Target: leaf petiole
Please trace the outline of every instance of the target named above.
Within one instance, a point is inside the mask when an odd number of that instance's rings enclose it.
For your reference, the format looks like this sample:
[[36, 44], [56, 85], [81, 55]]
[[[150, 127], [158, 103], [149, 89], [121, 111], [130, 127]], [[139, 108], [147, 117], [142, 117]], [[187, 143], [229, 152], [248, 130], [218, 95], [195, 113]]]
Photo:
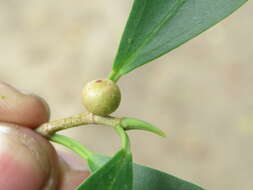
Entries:
[[108, 79], [109, 79], [115, 82], [115, 83], [120, 79], [121, 75], [121, 73], [120, 75], [117, 71], [116, 73], [114, 70], [109, 74]]
[[122, 148], [128, 152], [130, 152], [130, 141], [128, 136], [124, 129], [123, 130], [122, 126], [118, 125], [115, 127], [116, 132], [117, 132], [121, 139], [121, 144]]
[[91, 158], [94, 153], [87, 148], [83, 145], [76, 141], [68, 137], [62, 135], [56, 134], [54, 134], [54, 135], [50, 137], [50, 141], [63, 145], [68, 148], [75, 152], [76, 153], [82, 158], [87, 161]]

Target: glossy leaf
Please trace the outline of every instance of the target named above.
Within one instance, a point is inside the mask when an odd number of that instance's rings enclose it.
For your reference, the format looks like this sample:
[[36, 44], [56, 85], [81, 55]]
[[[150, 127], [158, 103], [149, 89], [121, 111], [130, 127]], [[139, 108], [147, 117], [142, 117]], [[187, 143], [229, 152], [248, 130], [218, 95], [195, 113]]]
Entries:
[[200, 187], [186, 181], [173, 176], [157, 170], [147, 167], [139, 165], [134, 165], [134, 190], [144, 190], [142, 189], [149, 190], [198, 190], [202, 190], [204, 189]]
[[113, 66], [113, 70], [109, 77], [112, 80], [117, 81], [121, 76], [146, 63], [172, 50], [182, 44], [191, 39], [228, 16], [248, 0], [135, 0], [133, 7], [120, 43], [120, 46]]
[[[87, 178], [77, 189], [78, 190], [132, 190], [133, 186], [133, 177], [132, 158], [131, 153], [123, 149], [122, 149], [111, 159], [108, 162], [108, 159], [104, 160], [104, 159], [99, 161], [100, 163], [104, 162], [102, 164], [97, 163], [96, 167], [93, 160], [91, 168], [94, 170], [93, 171], [92, 175]], [[100, 159], [99, 157], [98, 160]]]
[[[193, 184], [186, 181], [165, 173], [161, 171], [140, 165], [136, 164], [133, 164], [133, 190], [204, 190], [204, 189], [198, 186]], [[94, 154], [92, 159], [93, 161], [92, 165], [89, 165], [93, 172], [94, 171], [95, 171], [104, 165], [109, 159], [108, 157], [100, 155]], [[124, 190], [122, 189], [117, 189], [120, 190]]]

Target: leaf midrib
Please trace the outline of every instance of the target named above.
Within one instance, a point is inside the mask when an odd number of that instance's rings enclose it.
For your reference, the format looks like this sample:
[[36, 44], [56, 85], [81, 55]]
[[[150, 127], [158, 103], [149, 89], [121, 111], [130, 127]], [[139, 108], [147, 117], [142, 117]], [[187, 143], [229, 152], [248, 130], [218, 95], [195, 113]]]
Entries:
[[[187, 0], [178, 0], [181, 1], [177, 4], [176, 2], [175, 8], [174, 6], [170, 11], [168, 11], [166, 15], [158, 25], [154, 27], [154, 28], [149, 35], [148, 34], [146, 38], [144, 38], [143, 43], [142, 42], [138, 48], [131, 54], [130, 55], [128, 59], [127, 58], [124, 64], [124, 62], [122, 63], [123, 67], [119, 70], [123, 70], [121, 69], [130, 62], [132, 62], [137, 57], [140, 50], [151, 40], [152, 40], [152, 37], [159, 32], [166, 22], [175, 15], [177, 11]], [[122, 73], [119, 71], [120, 74], [124, 74]]]
[[125, 162], [124, 161], [126, 158], [128, 154], [126, 153], [128, 152], [124, 152], [124, 156], [120, 159], [119, 163], [121, 163], [120, 166], [117, 171], [116, 174], [109, 185], [109, 186], [108, 190], [112, 190], [112, 188], [116, 180], [116, 179], [120, 172], [123, 167], [123, 164], [121, 164]]

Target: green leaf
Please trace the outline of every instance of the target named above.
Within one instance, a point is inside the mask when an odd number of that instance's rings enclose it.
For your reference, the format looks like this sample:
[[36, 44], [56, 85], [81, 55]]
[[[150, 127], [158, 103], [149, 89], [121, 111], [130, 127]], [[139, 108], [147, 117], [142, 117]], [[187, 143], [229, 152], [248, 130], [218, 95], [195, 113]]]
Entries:
[[[133, 190], [204, 190], [204, 189], [198, 186], [181, 179], [178, 178], [169, 174], [167, 174], [161, 171], [144, 166], [136, 164], [133, 164]], [[94, 154], [92, 159], [96, 164], [96, 168], [94, 164], [90, 168], [94, 171], [103, 166], [110, 159], [107, 157], [102, 155]], [[124, 190], [119, 188], [118, 190]]]
[[132, 154], [131, 154], [129, 138], [123, 128], [119, 125], [114, 128], [121, 138], [121, 143], [122, 149], [116, 153], [114, 157], [110, 159], [99, 156], [95, 153], [89, 150], [89, 149], [78, 142], [68, 137], [62, 135], [56, 134], [50, 137], [50, 140], [56, 143], [62, 144], [78, 154], [85, 160], [87, 161], [92, 173], [76, 190], [132, 190], [133, 186], [133, 171]]
[[132, 10], [123, 35], [120, 44], [113, 66], [113, 70], [109, 77], [112, 80], [117, 81], [121, 76], [146, 63], [170, 51], [196, 36], [228, 16], [245, 3], [248, 0], [135, 0], [133, 6]]
[[108, 159], [101, 161], [102, 157], [97, 159], [101, 162], [106, 162], [104, 165], [98, 163], [95, 168], [95, 166], [93, 162], [92, 161], [92, 166], [89, 167], [93, 169], [93, 171], [92, 175], [87, 178], [77, 189], [78, 190], [132, 190], [133, 188], [133, 171], [132, 165], [133, 167], [131, 153], [124, 149], [121, 149], [111, 160], [107, 161]]
[[134, 165], [134, 190], [144, 190], [142, 189], [149, 190], [204, 190], [204, 189], [200, 187], [186, 181], [160, 171], [147, 167], [139, 165]]
[[90, 150], [74, 140], [68, 137], [56, 134], [51, 137], [50, 140], [57, 143], [61, 144], [69, 148], [74, 151], [87, 161], [92, 173], [76, 190], [144, 190], [142, 189], [149, 190], [202, 190], [204, 189], [195, 185], [166, 173], [153, 169], [143, 166], [132, 163], [132, 156], [130, 152], [129, 145], [128, 137], [126, 133], [125, 134], [119, 125], [116, 130], [122, 138], [122, 142], [123, 148], [112, 158], [107, 157], [90, 151]]

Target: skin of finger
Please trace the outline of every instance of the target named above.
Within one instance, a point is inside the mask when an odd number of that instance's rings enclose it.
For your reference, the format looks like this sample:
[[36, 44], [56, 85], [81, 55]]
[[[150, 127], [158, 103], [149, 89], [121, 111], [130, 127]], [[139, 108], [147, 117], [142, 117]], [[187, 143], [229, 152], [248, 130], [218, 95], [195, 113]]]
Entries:
[[61, 171], [61, 178], [60, 182], [59, 187], [60, 190], [73, 190], [77, 188], [89, 175], [89, 173], [84, 166], [85, 166], [85, 164], [84, 160], [83, 160], [76, 155], [73, 154], [69, 152], [63, 151], [58, 148], [57, 152], [59, 156], [59, 160]]
[[1, 123], [0, 126], [0, 172], [0, 179], [1, 189], [10, 190], [29, 190], [27, 189], [36, 190], [56, 190], [59, 183], [60, 171], [57, 155], [55, 151], [48, 141], [31, 130], [30, 129], [11, 124]]
[[[84, 180], [88, 177], [89, 173], [83, 170], [83, 162], [79, 161], [73, 165], [71, 162], [78, 160], [74, 155], [66, 153], [64, 155], [60, 155], [65, 158], [58, 157], [58, 155], [51, 144], [45, 139], [30, 129], [15, 125], [14, 124], [0, 123], [0, 172], [0, 180], [1, 188], [8, 190], [25, 190], [29, 189], [36, 190], [73, 190]], [[78, 164], [80, 164], [80, 169], [78, 169]]]
[[13, 87], [3, 82], [0, 82], [0, 121], [6, 121], [4, 122], [14, 123], [25, 126], [31, 128], [35, 128], [39, 126], [41, 124], [48, 121], [49, 119], [49, 115], [50, 115], [48, 106], [46, 102], [41, 98], [31, 93], [27, 94], [22, 93]]
[[[49, 108], [47, 103], [41, 98], [33, 94], [25, 92], [26, 94], [22, 91], [22, 93], [13, 87], [3, 82], [0, 82], [0, 121], [11, 122], [19, 124], [26, 125], [31, 128], [33, 128], [44, 122], [48, 121], [49, 117]], [[82, 162], [80, 162], [80, 169], [77, 163], [76, 167], [72, 167], [73, 159], [72, 161], [73, 156], [63, 159], [69, 163], [62, 164], [64, 161], [60, 159], [59, 163], [54, 164], [53, 168], [55, 168], [51, 174], [52, 175], [57, 170], [55, 166], [59, 164], [60, 172], [58, 172], [58, 179], [56, 180], [50, 176], [48, 179], [48, 183], [43, 189], [52, 189], [54, 185], [49, 184], [55, 184], [55, 181], [58, 181], [58, 189], [63, 190], [69, 190], [73, 189], [79, 185], [88, 175], [88, 171], [83, 171]], [[19, 168], [19, 171], [24, 171], [23, 175], [16, 180], [22, 181], [26, 181], [22, 177], [28, 176], [34, 171], [33, 167], [24, 167], [29, 163], [33, 163], [33, 160], [28, 160], [32, 158], [31, 156], [25, 159], [20, 158], [18, 163], [18, 155], [31, 155], [26, 153], [20, 153], [24, 149], [20, 149], [15, 157], [6, 150], [5, 154], [0, 155], [0, 168], [4, 165], [6, 170], [6, 167], [10, 173], [5, 176], [11, 175], [15, 171], [15, 168]], [[3, 144], [9, 144], [9, 146], [15, 147], [14, 144], [18, 144], [17, 138], [15, 136], [22, 136], [22, 141], [27, 142], [29, 135], [31, 135], [37, 139], [40, 139], [38, 144], [43, 144], [42, 147], [50, 147], [45, 150], [54, 150], [48, 142], [48, 141], [35, 134], [31, 130], [27, 131], [24, 129], [17, 130], [8, 130], [7, 138], [9, 143], [0, 143]], [[38, 179], [36, 180], [36, 175], [34, 175], [34, 179], [30, 185], [38, 183]], [[38, 151], [34, 148], [32, 152], [36, 153], [33, 155], [39, 155]], [[13, 175], [9, 180], [13, 181], [17, 175]], [[18, 126], [14, 125], [11, 125], [12, 129], [17, 129]], [[7, 130], [2, 127], [0, 133]], [[36, 147], [36, 142], [34, 146], [27, 145], [27, 147]], [[45, 158], [45, 154], [39, 159]], [[10, 141], [10, 137], [15, 138]], [[45, 175], [41, 175], [39, 179], [40, 179]], [[29, 141], [31, 142], [35, 141], [30, 139]], [[18, 185], [19, 189], [23, 187]], [[0, 140], [4, 141], [4, 137]], [[3, 177], [1, 181], [5, 181]], [[24, 146], [28, 143], [23, 143]], [[8, 124], [7, 127], [11, 127]], [[55, 160], [54, 158], [49, 160]], [[26, 185], [23, 182], [22, 185]], [[23, 163], [24, 159], [26, 162]], [[14, 185], [16, 183], [11, 183]], [[31, 187], [30, 189], [35, 189]], [[24, 136], [26, 140], [24, 140]], [[5, 164], [1, 164], [1, 162]]]

